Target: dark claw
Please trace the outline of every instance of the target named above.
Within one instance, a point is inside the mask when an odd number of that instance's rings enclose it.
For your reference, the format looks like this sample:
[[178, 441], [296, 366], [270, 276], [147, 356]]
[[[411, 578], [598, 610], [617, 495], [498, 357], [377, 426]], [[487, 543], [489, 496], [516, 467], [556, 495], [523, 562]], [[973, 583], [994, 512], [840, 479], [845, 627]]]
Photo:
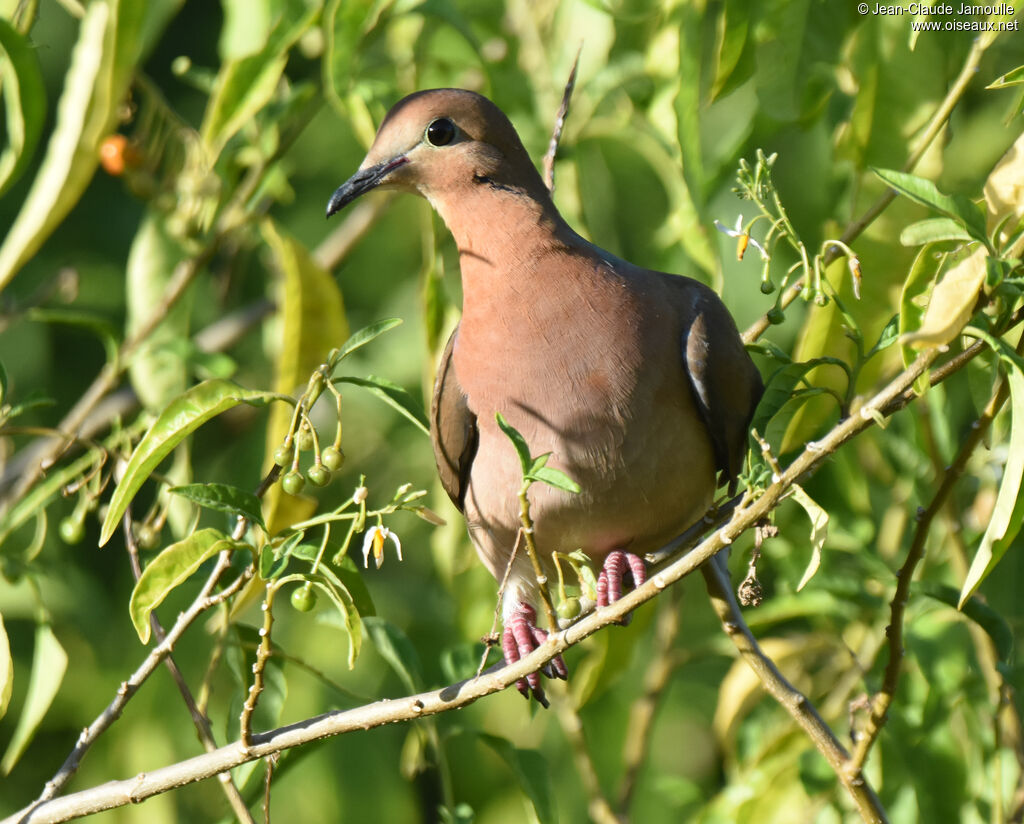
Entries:
[[[511, 664], [530, 654], [548, 639], [547, 633], [536, 626], [536, 611], [529, 605], [522, 602], [506, 623], [502, 637], [502, 648], [506, 663]], [[545, 709], [549, 706], [541, 684], [541, 673], [550, 678], [567, 679], [568, 670], [561, 656], [556, 656], [537, 672], [533, 672], [517, 681], [516, 685], [519, 692], [528, 699], [531, 693]]]
[[[642, 559], [636, 555], [619, 550], [615, 550], [607, 556], [598, 579], [597, 590], [597, 607], [603, 607], [614, 603], [622, 597], [624, 580], [628, 577], [633, 588], [642, 585], [646, 579], [646, 568]], [[631, 615], [627, 615], [619, 622], [623, 625], [627, 625], [631, 619]]]

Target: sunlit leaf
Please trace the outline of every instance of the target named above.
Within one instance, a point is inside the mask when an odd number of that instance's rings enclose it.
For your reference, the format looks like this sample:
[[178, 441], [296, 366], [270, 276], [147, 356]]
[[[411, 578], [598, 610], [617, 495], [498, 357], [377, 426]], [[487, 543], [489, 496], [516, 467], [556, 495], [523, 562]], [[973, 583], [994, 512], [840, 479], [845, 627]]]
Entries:
[[933, 289], [919, 328], [902, 335], [901, 343], [916, 348], [950, 343], [960, 333], [972, 315], [986, 278], [985, 250], [979, 247], [948, 270]]
[[10, 534], [42, 511], [59, 495], [62, 488], [85, 471], [99, 459], [95, 452], [90, 451], [76, 458], [72, 463], [52, 469], [47, 476], [0, 518], [0, 545], [2, 545]]
[[829, 514], [798, 485], [794, 484], [792, 488], [793, 492], [792, 498], [803, 507], [811, 522], [811, 531], [809, 540], [811, 545], [811, 558], [797, 587], [797, 591], [801, 591], [817, 572], [820, 566], [823, 546], [827, 537], [829, 518]]
[[520, 461], [522, 472], [524, 476], [529, 473], [533, 462], [530, 453], [529, 447], [525, 439], [517, 429], [507, 422], [503, 415], [499, 411], [495, 416], [499, 427], [510, 441], [514, 448]]
[[32, 740], [60, 687], [67, 668], [67, 654], [48, 623], [39, 623], [36, 629], [34, 654], [25, 702], [13, 733], [0, 765], [0, 772], [6, 775], [10, 773]]
[[423, 410], [418, 402], [402, 387], [384, 378], [378, 376], [370, 375], [364, 379], [351, 376], [342, 376], [334, 379], [334, 383], [347, 383], [365, 388], [384, 401], [414, 424], [425, 434], [429, 434], [429, 423]]
[[403, 322], [400, 318], [387, 318], [373, 323], [359, 330], [348, 338], [338, 349], [338, 359], [341, 360], [387, 331], [399, 325]]
[[905, 196], [940, 213], [962, 225], [971, 237], [982, 242], [986, 241], [985, 221], [979, 209], [967, 198], [960, 195], [947, 195], [941, 192], [932, 181], [907, 173], [884, 169], [875, 168], [871, 170], [888, 185]]
[[14, 670], [8, 636], [4, 624], [2, 612], [0, 615], [0, 719], [5, 715], [11, 697], [14, 680]]
[[242, 403], [261, 405], [276, 397], [272, 393], [250, 390], [228, 381], [212, 380], [196, 385], [170, 403], [146, 433], [135, 449], [111, 498], [109, 508], [102, 527], [100, 542], [101, 546], [109, 540], [132, 499], [149, 476], [178, 443], [210, 419]]
[[984, 88], [988, 89], [999, 89], [1024, 84], [1024, 66], [1020, 66], [1002, 75]]
[[231, 485], [216, 483], [196, 483], [169, 488], [169, 492], [179, 495], [203, 507], [236, 516], [241, 516], [267, 530], [263, 522], [260, 501], [254, 493]]
[[906, 227], [900, 233], [900, 242], [905, 246], [917, 246], [929, 243], [945, 241], [959, 241], [966, 242], [972, 240], [971, 236], [958, 221], [945, 217], [923, 219]]
[[0, 83], [3, 89], [6, 119], [6, 144], [0, 152], [0, 196], [22, 175], [31, 160], [42, 130], [46, 112], [46, 96], [36, 52], [27, 41], [8, 21], [0, 17]]
[[581, 490], [580, 486], [563, 472], [552, 467], [544, 466], [530, 473], [526, 476], [528, 479], [538, 481], [563, 491], [578, 494]]
[[1013, 631], [1005, 618], [979, 597], [971, 596], [961, 604], [960, 592], [953, 587], [929, 581], [914, 583], [914, 589], [955, 609], [959, 609], [963, 614], [983, 629], [991, 638], [1000, 661], [1008, 665], [1015, 645]]
[[232, 540], [218, 529], [203, 529], [163, 549], [145, 568], [132, 593], [129, 604], [129, 611], [132, 622], [143, 644], [148, 644], [151, 632], [150, 614], [172, 591], [190, 577], [207, 560], [223, 550], [249, 550], [246, 544]]

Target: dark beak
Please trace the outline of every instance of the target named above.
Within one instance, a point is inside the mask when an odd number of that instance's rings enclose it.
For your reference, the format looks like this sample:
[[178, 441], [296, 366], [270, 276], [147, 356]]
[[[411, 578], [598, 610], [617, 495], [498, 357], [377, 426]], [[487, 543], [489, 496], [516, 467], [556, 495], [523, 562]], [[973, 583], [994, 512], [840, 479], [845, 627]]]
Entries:
[[408, 162], [408, 158], [403, 155], [398, 157], [358, 171], [335, 191], [327, 206], [326, 217], [330, 217], [361, 195], [381, 184], [392, 171]]

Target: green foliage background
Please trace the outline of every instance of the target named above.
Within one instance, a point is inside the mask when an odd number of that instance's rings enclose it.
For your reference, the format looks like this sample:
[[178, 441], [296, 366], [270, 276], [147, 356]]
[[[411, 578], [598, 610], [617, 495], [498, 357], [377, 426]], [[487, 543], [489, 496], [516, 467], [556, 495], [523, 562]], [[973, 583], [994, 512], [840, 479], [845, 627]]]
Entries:
[[[852, 4], [805, 0], [702, 2], [467, 0], [190, 0], [91, 0], [81, 23], [78, 2], [1, 0], [0, 15], [29, 49], [18, 58], [4, 39], [7, 60], [39, 65], [19, 75], [27, 101], [7, 113], [8, 147], [23, 114], [26, 145], [0, 203], [0, 359], [7, 376], [3, 405], [51, 399], [6, 422], [9, 427], [55, 427], [162, 297], [178, 261], [199, 259], [198, 275], [123, 379], [153, 413], [200, 378], [229, 376], [247, 388], [292, 393], [350, 330], [389, 316], [406, 321], [345, 361], [346, 375], [381, 375], [426, 400], [436, 356], [457, 316], [460, 289], [454, 244], [424, 202], [408, 197], [359, 205], [370, 226], [331, 266], [329, 278], [308, 257], [336, 227], [322, 219], [329, 194], [357, 167], [386, 108], [409, 91], [438, 86], [468, 86], [489, 95], [510, 116], [535, 160], [543, 156], [569, 68], [582, 43], [579, 77], [556, 165], [556, 202], [571, 224], [598, 244], [641, 265], [695, 276], [719, 288], [742, 329], [772, 307], [776, 297], [761, 294], [757, 255], [736, 261], [734, 241], [713, 229], [754, 215], [733, 191], [738, 159], [776, 151], [775, 182], [798, 234], [811, 250], [834, 237], [885, 190], [869, 167], [900, 169], [969, 55], [975, 32], [911, 34], [909, 17], [861, 15]], [[631, 626], [600, 633], [569, 653], [570, 681], [598, 776], [615, 800], [633, 703], [642, 696], [658, 610], [680, 610], [682, 628], [630, 810], [632, 821], [771, 822], [856, 820], [847, 798], [811, 744], [736, 658], [699, 584], [640, 610]], [[985, 355], [892, 420], [837, 453], [804, 487], [831, 516], [821, 569], [802, 592], [795, 591], [811, 555], [806, 512], [784, 503], [758, 569], [768, 600], [746, 617], [768, 651], [847, 742], [852, 702], [880, 686], [894, 577], [910, 544], [916, 508], [926, 504], [991, 389], [996, 359]], [[1009, 648], [1021, 625], [1019, 538], [980, 590], [990, 609], [973, 622], [936, 596], [956, 595], [989, 517], [1005, 460], [1009, 413], [1002, 415], [937, 525], [909, 608], [904, 679], [867, 772], [894, 821], [1003, 821], [1020, 803], [1019, 664]], [[345, 468], [315, 498], [334, 508], [366, 477], [370, 506], [383, 507], [402, 482], [430, 491], [424, 502], [449, 520], [437, 528], [405, 511], [388, 517], [406, 556], [361, 576], [377, 611], [354, 669], [347, 667], [349, 639], [324, 601], [310, 614], [278, 605], [268, 685], [255, 718], [258, 730], [471, 675], [493, 616], [495, 585], [474, 556], [461, 523], [437, 485], [428, 441], [416, 427], [359, 387], [343, 387]], [[51, 495], [11, 529], [11, 491], [27, 470], [19, 460], [35, 431], [0, 431], [7, 509], [0, 508], [0, 608], [13, 659], [13, 695], [0, 727], [0, 746], [7, 747], [34, 697], [57, 691], [25, 753], [0, 780], [0, 814], [10, 814], [34, 799], [88, 724], [144, 655], [127, 610], [134, 583], [119, 534], [98, 550], [101, 509], [84, 513], [82, 494]], [[555, 712], [537, 712], [510, 689], [430, 723], [388, 727], [325, 741], [283, 755], [272, 785], [273, 814], [287, 820], [436, 821], [442, 804], [480, 822], [586, 820], [588, 799]], [[1024, 62], [1024, 39], [1007, 31], [986, 48], [971, 85], [915, 171], [945, 191], [977, 199], [993, 166], [1020, 134], [1020, 88], [983, 88]], [[161, 669], [86, 758], [71, 790], [181, 760], [202, 751], [175, 687]], [[288, 421], [280, 404], [274, 412], [240, 405], [201, 428], [167, 471], [174, 479], [256, 488]], [[858, 302], [841, 260], [828, 274], [871, 345], [896, 311], [917, 250], [899, 244], [900, 230], [930, 213], [899, 198], [853, 243], [864, 277]], [[255, 603], [238, 615], [211, 686], [209, 710], [218, 744], [235, 739], [260, 619]], [[852, 356], [836, 309], [796, 301], [765, 337], [797, 359]], [[213, 781], [98, 816], [103, 821], [218, 821], [231, 814]], [[58, 105], [88, 25], [97, 28], [98, 76], [75, 98], [86, 115], [73, 152], [46, 142], [69, 126]], [[785, 409], [766, 434], [782, 455], [823, 434], [839, 418], [836, 403], [823, 394]], [[224, 353], [203, 354], [187, 343], [199, 330], [271, 298], [282, 311], [261, 315]], [[194, 687], [205, 677], [216, 626], [213, 618], [187, 634], [175, 657]], [[103, 140], [117, 130], [133, 140], [124, 176], [95, 172]], [[123, 456], [149, 422], [128, 402], [106, 447]], [[864, 368], [856, 388], [863, 393], [901, 366], [896, 346]], [[154, 546], [165, 546], [189, 533], [194, 512], [178, 500]], [[195, 580], [172, 593], [159, 612], [167, 624], [195, 595]], [[257, 810], [264, 770], [258, 765], [235, 776]], [[15, 257], [22, 209], [37, 202], [32, 240]], [[267, 502], [282, 526], [303, 516], [275, 491]], [[325, 444], [334, 435], [333, 411], [325, 399], [313, 416]], [[62, 150], [72, 165], [46, 189], [39, 182]], [[733, 550], [734, 579], [742, 578], [751, 541], [748, 535]], [[776, 284], [796, 258], [780, 247], [771, 269]], [[140, 521], [157, 494], [150, 483], [134, 505]], [[225, 515], [204, 511], [200, 525], [230, 529]], [[54, 657], [31, 679], [32, 664], [47, 647]], [[16, 84], [5, 75], [3, 92], [9, 106]], [[814, 384], [835, 385], [823, 367]]]

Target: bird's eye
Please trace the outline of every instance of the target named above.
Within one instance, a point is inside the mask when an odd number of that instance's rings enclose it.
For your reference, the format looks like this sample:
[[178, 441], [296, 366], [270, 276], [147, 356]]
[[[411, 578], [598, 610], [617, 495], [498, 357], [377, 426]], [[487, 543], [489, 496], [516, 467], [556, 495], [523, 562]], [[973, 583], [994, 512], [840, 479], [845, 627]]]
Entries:
[[431, 145], [439, 147], [449, 144], [455, 136], [456, 131], [455, 126], [450, 119], [442, 117], [434, 120], [429, 124], [426, 130], [426, 139]]

